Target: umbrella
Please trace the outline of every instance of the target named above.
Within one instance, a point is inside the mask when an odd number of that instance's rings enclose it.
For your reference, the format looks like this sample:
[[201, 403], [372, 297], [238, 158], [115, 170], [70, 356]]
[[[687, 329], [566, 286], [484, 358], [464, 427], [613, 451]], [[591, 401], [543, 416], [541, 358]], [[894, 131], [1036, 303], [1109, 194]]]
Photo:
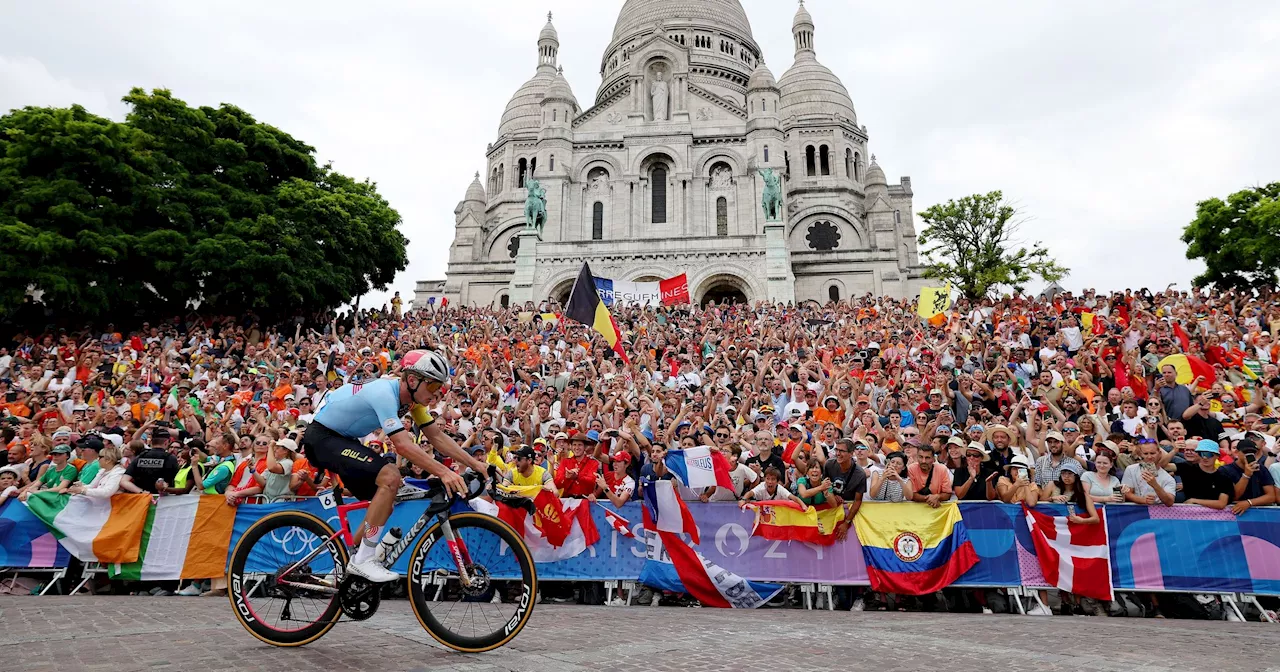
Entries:
[[1177, 374], [1176, 383], [1181, 384], [1189, 384], [1198, 376], [1202, 376], [1201, 387], [1208, 388], [1215, 382], [1216, 378], [1214, 368], [1202, 359], [1184, 354], [1176, 354], [1164, 358], [1158, 363], [1161, 370], [1167, 365], [1175, 367]]

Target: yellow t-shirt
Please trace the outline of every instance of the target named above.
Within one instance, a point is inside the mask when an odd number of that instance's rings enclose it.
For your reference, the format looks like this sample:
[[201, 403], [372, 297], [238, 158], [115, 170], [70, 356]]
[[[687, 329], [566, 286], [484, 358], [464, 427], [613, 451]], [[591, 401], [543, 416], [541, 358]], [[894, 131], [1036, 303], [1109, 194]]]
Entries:
[[511, 477], [513, 485], [520, 487], [534, 486], [541, 487], [545, 479], [546, 471], [542, 466], [534, 465], [529, 476], [522, 475], [518, 469], [513, 469]]

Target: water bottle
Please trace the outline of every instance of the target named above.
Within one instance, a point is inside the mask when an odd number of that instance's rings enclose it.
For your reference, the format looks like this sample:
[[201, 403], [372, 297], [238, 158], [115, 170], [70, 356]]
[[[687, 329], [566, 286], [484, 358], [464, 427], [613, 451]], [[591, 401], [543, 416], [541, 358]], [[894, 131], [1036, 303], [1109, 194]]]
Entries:
[[391, 552], [391, 551], [400, 540], [402, 536], [402, 532], [400, 528], [396, 527], [391, 527], [384, 535], [378, 549], [375, 554], [376, 560], [380, 563], [384, 563], [385, 559]]

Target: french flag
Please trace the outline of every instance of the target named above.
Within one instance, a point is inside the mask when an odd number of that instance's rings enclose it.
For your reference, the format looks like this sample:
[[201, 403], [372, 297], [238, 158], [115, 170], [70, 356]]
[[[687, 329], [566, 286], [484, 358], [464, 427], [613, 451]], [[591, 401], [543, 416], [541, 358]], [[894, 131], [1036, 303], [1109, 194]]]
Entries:
[[706, 446], [698, 446], [694, 448], [669, 450], [665, 458], [666, 467], [687, 487], [694, 489], [719, 486], [733, 490], [734, 486], [729, 474], [730, 468], [727, 458], [718, 450], [713, 450]]
[[675, 490], [674, 483], [669, 480], [661, 480], [649, 483], [643, 486], [645, 507], [644, 529], [666, 532], [675, 534], [688, 533], [695, 544], [700, 543], [699, 531], [696, 523], [690, 512]]
[[1060, 590], [1104, 601], [1113, 600], [1108, 538], [1105, 511], [1099, 508], [1099, 524], [1081, 524], [1072, 522], [1065, 516], [1052, 516], [1029, 508], [1024, 504], [1023, 509], [1043, 575], [1047, 582]]
[[[711, 562], [683, 541], [678, 534], [662, 530], [659, 523], [654, 521], [654, 516], [660, 514], [647, 495], [643, 512], [646, 547], [646, 560], [639, 577], [641, 583], [656, 589], [692, 595], [704, 606], [722, 608], [756, 608], [766, 603], [783, 589], [782, 585], [749, 581]], [[667, 484], [667, 491], [674, 497], [674, 492], [669, 481], [658, 481]], [[646, 495], [655, 488], [646, 487]]]

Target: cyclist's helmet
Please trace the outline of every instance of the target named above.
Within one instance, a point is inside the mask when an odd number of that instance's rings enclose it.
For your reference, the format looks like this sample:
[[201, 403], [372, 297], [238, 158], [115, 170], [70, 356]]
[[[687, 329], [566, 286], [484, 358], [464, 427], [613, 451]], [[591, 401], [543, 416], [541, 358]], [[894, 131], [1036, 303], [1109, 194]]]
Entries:
[[441, 353], [429, 350], [414, 350], [407, 353], [401, 361], [403, 378], [410, 380], [414, 378], [431, 382], [446, 383], [449, 378], [449, 362]]

